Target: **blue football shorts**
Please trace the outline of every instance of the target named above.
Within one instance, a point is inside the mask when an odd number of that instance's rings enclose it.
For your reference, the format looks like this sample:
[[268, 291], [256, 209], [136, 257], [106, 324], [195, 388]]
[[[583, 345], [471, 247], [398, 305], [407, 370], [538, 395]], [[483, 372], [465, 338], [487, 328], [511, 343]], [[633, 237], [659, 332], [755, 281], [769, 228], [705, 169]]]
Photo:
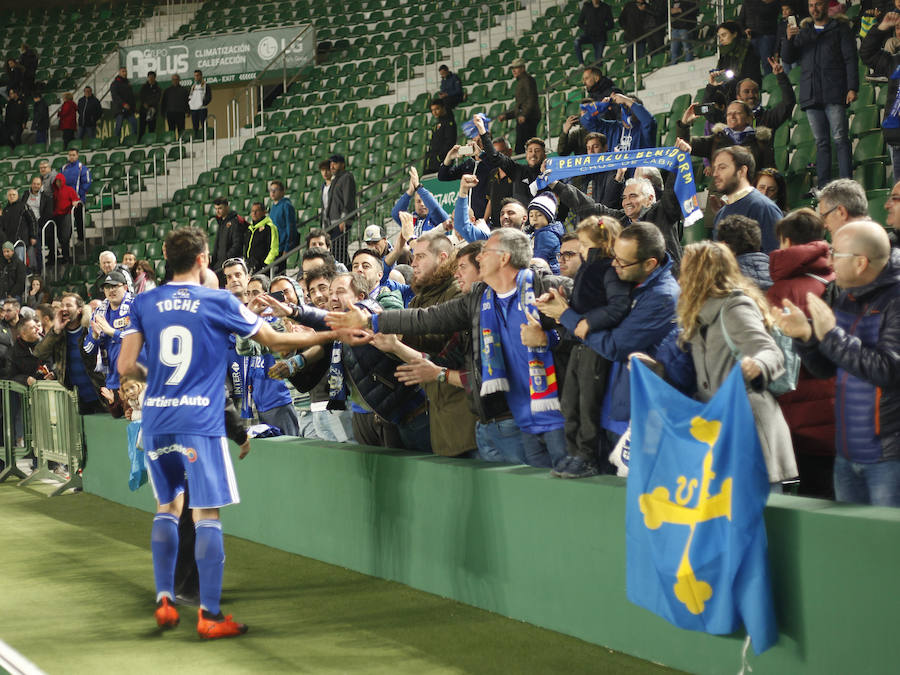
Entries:
[[183, 434], [162, 434], [143, 437], [143, 446], [146, 452], [149, 478], [159, 504], [168, 504], [184, 491], [185, 479], [190, 483], [189, 508], [217, 508], [240, 502], [239, 494], [226, 438]]

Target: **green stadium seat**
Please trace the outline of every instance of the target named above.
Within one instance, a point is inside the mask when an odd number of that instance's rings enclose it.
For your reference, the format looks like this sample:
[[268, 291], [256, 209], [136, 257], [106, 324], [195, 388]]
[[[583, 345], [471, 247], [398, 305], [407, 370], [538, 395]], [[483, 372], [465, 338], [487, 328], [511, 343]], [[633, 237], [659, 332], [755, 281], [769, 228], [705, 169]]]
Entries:
[[880, 133], [867, 135], [859, 140], [853, 154], [853, 161], [854, 167], [864, 164], [871, 163], [887, 163], [889, 160], [885, 147], [883, 136]]

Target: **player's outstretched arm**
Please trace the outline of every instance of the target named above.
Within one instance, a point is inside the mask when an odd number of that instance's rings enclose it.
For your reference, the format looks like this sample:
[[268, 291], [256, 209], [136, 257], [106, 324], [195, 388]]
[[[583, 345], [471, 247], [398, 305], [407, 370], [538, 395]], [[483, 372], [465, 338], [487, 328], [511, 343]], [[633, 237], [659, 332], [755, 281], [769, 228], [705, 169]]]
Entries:
[[371, 340], [372, 335], [368, 331], [358, 330], [333, 330], [329, 331], [280, 333], [272, 329], [269, 325], [264, 323], [252, 338], [256, 341], [274, 352], [284, 352], [307, 348], [333, 341], [341, 341], [354, 346], [361, 344], [365, 344]]
[[118, 372], [121, 377], [146, 377], [146, 371], [137, 361], [144, 342], [143, 335], [138, 332], [133, 332], [125, 335], [122, 339], [122, 343], [117, 364]]

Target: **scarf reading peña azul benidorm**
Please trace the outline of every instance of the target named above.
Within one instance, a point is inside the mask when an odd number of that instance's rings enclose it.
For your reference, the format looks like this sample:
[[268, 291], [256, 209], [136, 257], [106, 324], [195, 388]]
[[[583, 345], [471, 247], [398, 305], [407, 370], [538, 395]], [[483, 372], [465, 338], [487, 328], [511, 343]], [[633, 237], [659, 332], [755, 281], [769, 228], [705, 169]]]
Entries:
[[685, 219], [685, 227], [690, 225], [702, 218], [702, 212], [699, 208], [690, 155], [674, 147], [660, 147], [618, 152], [554, 157], [546, 159], [545, 170], [537, 179], [537, 190], [545, 189], [550, 183], [570, 177], [626, 168], [650, 166], [676, 173], [674, 191]]

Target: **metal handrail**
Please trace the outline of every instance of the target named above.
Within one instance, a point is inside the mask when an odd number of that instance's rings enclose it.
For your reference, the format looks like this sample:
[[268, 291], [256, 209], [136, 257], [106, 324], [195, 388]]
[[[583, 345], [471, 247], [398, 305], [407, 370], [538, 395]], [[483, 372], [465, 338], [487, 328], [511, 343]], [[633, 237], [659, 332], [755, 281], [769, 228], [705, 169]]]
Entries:
[[[49, 250], [46, 245], [46, 230], [48, 226], [52, 224], [55, 225], [55, 221], [52, 219], [46, 221], [41, 230], [40, 246], [42, 255], [42, 276], [45, 280], [47, 277], [46, 273], [47, 267], [47, 255], [49, 254]], [[58, 258], [55, 251], [57, 235], [56, 231], [54, 229], [53, 253], [54, 251], [54, 280], [57, 280], [57, 264]]]

